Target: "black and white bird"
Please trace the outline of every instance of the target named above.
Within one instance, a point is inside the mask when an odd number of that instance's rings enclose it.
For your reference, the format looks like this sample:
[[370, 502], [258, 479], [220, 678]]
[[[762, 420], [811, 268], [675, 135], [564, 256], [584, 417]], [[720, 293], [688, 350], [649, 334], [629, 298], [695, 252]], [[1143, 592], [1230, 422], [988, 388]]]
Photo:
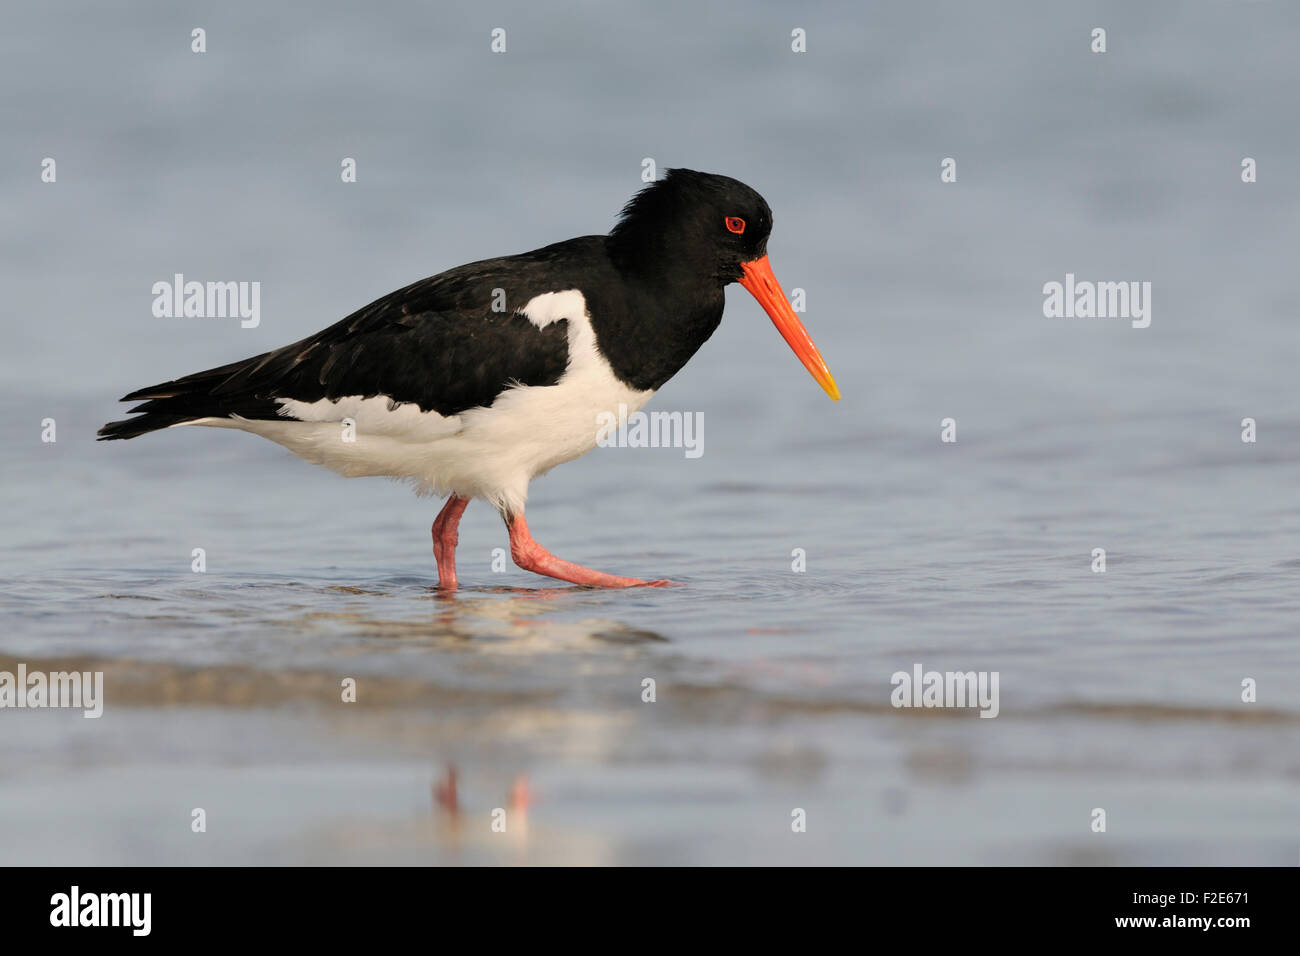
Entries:
[[449, 498], [431, 527], [440, 588], [456, 588], [455, 553], [458, 523], [471, 498], [483, 498], [501, 513], [508, 527], [512, 558], [525, 570], [596, 588], [670, 584], [602, 573], [556, 558], [532, 539], [523, 514], [531, 480], [594, 449], [607, 416], [636, 412], [694, 355], [721, 322], [725, 286], [737, 280], [759, 301], [791, 348], [833, 400], [840, 399], [834, 379], [772, 273], [766, 253], [773, 213], [759, 193], [733, 178], [676, 168], [632, 197], [610, 234], [575, 238], [522, 254], [465, 264], [386, 295], [319, 333], [275, 351], [130, 393], [121, 400], [144, 402], [129, 410], [133, 417], [103, 426], [99, 439], [125, 439], [181, 424], [236, 428], [274, 440], [302, 458], [348, 476], [387, 476], [411, 481], [419, 491]]

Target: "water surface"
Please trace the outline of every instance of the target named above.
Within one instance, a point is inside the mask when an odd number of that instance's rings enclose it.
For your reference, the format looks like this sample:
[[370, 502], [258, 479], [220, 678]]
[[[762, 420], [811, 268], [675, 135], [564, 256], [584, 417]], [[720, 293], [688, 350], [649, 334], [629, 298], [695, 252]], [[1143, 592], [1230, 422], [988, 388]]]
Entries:
[[[1100, 5], [1086, 15], [1011, 3], [995, 14], [958, 3], [825, 6], [816, 11], [662, 3], [638, 15], [582, 4], [551, 12], [525, 4], [372, 13], [331, 5], [289, 9], [152, 4], [125, 14], [88, 4], [11, 11], [0, 45], [4, 294], [0, 669], [103, 669], [106, 714], [0, 711], [0, 861], [15, 863], [1295, 863], [1300, 849], [1300, 701], [1295, 290], [1300, 14], [1282, 3]], [[762, 191], [776, 211], [771, 260], [785, 287], [807, 291], [807, 322], [846, 397], [829, 404], [744, 292], [733, 286], [724, 326], [651, 407], [704, 413], [704, 449], [602, 449], [534, 483], [528, 519], [535, 536], [559, 555], [611, 572], [679, 580], [676, 590], [606, 592], [567, 588], [492, 562], [507, 540], [499, 517], [475, 502], [461, 527], [461, 593], [438, 595], [427, 530], [438, 505], [383, 479], [341, 480], [246, 434], [191, 428], [108, 445], [91, 440], [125, 391], [297, 340], [390, 289], [458, 263], [604, 229], [639, 182], [642, 158], [734, 174]], [[928, 669], [1000, 672], [1000, 716], [891, 708], [890, 675], [920, 662]], [[150, 286], [175, 274], [262, 282], [263, 322], [153, 318]], [[1153, 282], [1153, 324], [1043, 318], [1041, 287], [1065, 277]], [[1110, 53], [1087, 52], [1094, 25], [1108, 27]], [[189, 29], [208, 28], [209, 53], [189, 53]], [[341, 157], [358, 158], [358, 184], [339, 183]], [[492, 26], [508, 29], [508, 53], [487, 51]], [[459, 812], [437, 794], [454, 767]], [[957, 158], [958, 182], [939, 183], [939, 160]], [[42, 157], [58, 159], [58, 183], [39, 182]], [[1241, 157], [1257, 158], [1259, 182], [1240, 182]], [[808, 54], [788, 50], [794, 26], [808, 30]], [[208, 833], [190, 833], [192, 808], [208, 811]], [[490, 832], [495, 807], [509, 809], [508, 833]], [[1244, 417], [1258, 420], [1258, 442], [1239, 440]], [[1107, 809], [1107, 834], [1088, 828], [1095, 807]], [[938, 440], [945, 417], [957, 420], [957, 443]], [[39, 441], [43, 418], [57, 421], [57, 443]], [[339, 700], [344, 677], [357, 680], [357, 703]], [[792, 809], [807, 811], [807, 833], [791, 833]]]

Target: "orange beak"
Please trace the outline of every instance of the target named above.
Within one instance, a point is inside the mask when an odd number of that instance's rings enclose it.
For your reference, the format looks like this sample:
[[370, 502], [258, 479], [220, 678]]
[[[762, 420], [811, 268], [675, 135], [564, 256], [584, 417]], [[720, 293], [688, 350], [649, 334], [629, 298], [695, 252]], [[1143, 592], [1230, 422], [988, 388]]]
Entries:
[[837, 386], [817, 348], [788, 301], [772, 271], [767, 256], [741, 264], [743, 275], [739, 282], [762, 306], [782, 336], [808, 371], [835, 402], [841, 397]]

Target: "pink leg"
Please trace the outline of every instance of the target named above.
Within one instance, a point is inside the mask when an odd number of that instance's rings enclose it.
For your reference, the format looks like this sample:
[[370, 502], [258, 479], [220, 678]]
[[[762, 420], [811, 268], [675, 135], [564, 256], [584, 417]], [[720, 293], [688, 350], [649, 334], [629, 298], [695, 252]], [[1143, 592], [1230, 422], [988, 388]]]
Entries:
[[454, 816], [459, 810], [458, 798], [457, 775], [455, 766], [449, 766], [443, 780], [434, 786], [433, 791], [436, 804]]
[[453, 494], [449, 498], [432, 525], [433, 550], [439, 573], [439, 589], [455, 590], [458, 586], [455, 564], [455, 552], [458, 542], [458, 525], [462, 515], [471, 499]]
[[665, 580], [646, 581], [599, 572], [555, 557], [531, 537], [523, 513], [507, 518], [512, 557], [516, 564], [523, 569], [576, 584], [593, 587], [618, 588], [641, 586], [659, 587], [670, 586], [673, 582]]

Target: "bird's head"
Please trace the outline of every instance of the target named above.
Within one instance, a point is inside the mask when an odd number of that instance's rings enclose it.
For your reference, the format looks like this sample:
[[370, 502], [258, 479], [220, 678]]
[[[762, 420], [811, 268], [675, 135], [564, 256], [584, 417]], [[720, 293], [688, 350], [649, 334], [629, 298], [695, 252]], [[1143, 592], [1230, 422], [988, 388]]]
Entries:
[[756, 298], [802, 363], [834, 401], [841, 395], [821, 355], [784, 294], [768, 262], [767, 245], [773, 223], [771, 208], [759, 193], [731, 177], [678, 168], [668, 170], [664, 178], [647, 186], [629, 201], [609, 238], [611, 249], [620, 265], [644, 274], [661, 276], [665, 281], [690, 274], [721, 287], [737, 281]]

